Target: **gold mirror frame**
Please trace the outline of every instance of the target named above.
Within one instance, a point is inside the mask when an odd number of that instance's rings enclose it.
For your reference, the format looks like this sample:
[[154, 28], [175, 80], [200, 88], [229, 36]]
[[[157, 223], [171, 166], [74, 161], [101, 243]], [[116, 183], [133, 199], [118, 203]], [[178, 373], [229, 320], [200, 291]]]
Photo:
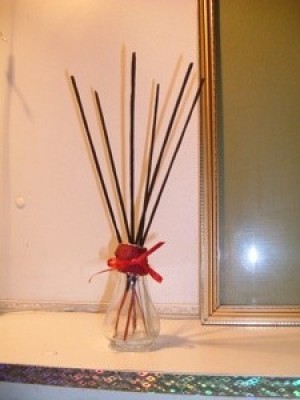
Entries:
[[215, 324], [238, 325], [276, 325], [283, 326], [287, 325], [300, 326], [300, 306], [281, 306], [221, 305], [219, 293], [219, 273], [218, 254], [219, 232], [219, 202], [218, 143], [217, 134], [218, 130], [217, 121], [216, 90], [218, 78], [216, 64], [216, 14], [216, 0], [199, 0], [200, 44], [200, 72], [205, 81], [201, 107], [201, 177], [200, 181], [201, 193], [201, 221], [200, 225], [201, 241], [201, 320], [203, 324], [211, 325]]

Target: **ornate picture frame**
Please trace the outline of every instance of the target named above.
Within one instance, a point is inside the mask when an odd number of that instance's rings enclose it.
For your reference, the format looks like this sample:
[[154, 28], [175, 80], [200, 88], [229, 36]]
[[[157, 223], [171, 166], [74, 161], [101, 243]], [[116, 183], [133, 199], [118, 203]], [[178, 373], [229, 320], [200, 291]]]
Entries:
[[221, 17], [219, 13], [218, 0], [199, 0], [200, 44], [200, 65], [201, 75], [205, 80], [201, 109], [201, 177], [200, 181], [201, 193], [201, 221], [200, 225], [201, 237], [201, 319], [203, 324], [213, 325], [213, 324], [285, 326], [285, 325], [300, 326], [300, 305], [296, 304], [289, 305], [271, 304], [222, 304], [220, 297], [221, 276], [220, 249], [220, 241], [225, 232], [221, 229], [220, 202], [220, 185], [223, 184], [220, 179], [220, 172], [219, 115], [219, 103], [218, 96], [222, 96], [220, 80], [219, 78], [221, 67], [219, 63], [219, 26]]

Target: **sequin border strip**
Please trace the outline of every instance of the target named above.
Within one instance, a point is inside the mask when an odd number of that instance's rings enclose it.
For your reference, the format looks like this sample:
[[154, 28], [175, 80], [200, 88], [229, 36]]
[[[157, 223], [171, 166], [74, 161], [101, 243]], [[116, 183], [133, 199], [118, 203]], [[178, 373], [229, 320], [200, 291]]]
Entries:
[[82, 388], [148, 393], [182, 394], [191, 395], [195, 394], [207, 396], [224, 396], [286, 398], [300, 398], [300, 377], [287, 377], [233, 376], [211, 376], [154, 372], [143, 372], [121, 371], [102, 370], [67, 368], [60, 368], [33, 366], [10, 364], [0, 364], [0, 381], [17, 383], [36, 384], [65, 387]]

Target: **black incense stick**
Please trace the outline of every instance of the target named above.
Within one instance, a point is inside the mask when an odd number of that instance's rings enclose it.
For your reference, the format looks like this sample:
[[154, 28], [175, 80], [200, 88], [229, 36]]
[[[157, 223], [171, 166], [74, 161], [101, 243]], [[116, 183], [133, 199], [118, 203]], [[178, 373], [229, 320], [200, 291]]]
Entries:
[[[151, 134], [151, 138], [149, 152], [147, 170], [146, 182], [145, 183], [144, 190], [143, 209], [145, 208], [149, 191], [150, 180], [151, 176], [152, 168], [152, 164], [154, 148], [156, 130], [157, 116], [159, 100], [160, 85], [158, 83], [156, 86], [155, 101], [153, 114]], [[137, 244], [139, 244], [140, 239], [143, 232], [145, 220], [145, 214], [144, 217], [140, 222], [141, 224], [141, 228], [139, 229], [140, 235], [137, 235], [135, 242]]]
[[140, 239], [144, 233], [142, 231], [146, 214], [149, 204], [150, 200], [160, 167], [165, 150], [177, 113], [190, 75], [194, 63], [190, 63], [187, 70], [180, 90], [169, 122], [165, 135], [159, 155], [156, 164], [150, 184], [147, 196], [147, 200], [143, 210], [139, 224], [137, 237]]
[[131, 86], [130, 109], [130, 205], [131, 237], [131, 243], [133, 243], [135, 238], [135, 153], [134, 155], [135, 147], [134, 139], [135, 127], [135, 92], [136, 70], [136, 53], [132, 53], [131, 74]]
[[160, 85], [158, 84], [157, 83], [156, 88], [155, 101], [154, 108], [152, 125], [151, 136], [151, 140], [149, 152], [148, 168], [146, 182], [145, 189], [147, 190], [144, 192], [148, 193], [149, 189], [150, 180], [152, 169], [152, 163], [154, 147], [156, 130], [157, 118], [159, 99], [160, 89]]
[[91, 135], [80, 96], [77, 86], [76, 81], [74, 76], [71, 76], [71, 81], [80, 113], [84, 127], [84, 130], [86, 134], [90, 148], [94, 163], [98, 176], [101, 186], [106, 202], [106, 203], [111, 219], [116, 235], [118, 242], [121, 243], [122, 241], [121, 235], [119, 230], [117, 224], [113, 209], [110, 200], [103, 176], [99, 162], [97, 156]]
[[175, 160], [183, 140], [184, 136], [192, 115], [197, 102], [200, 96], [204, 81], [202, 78], [199, 87], [195, 95], [187, 117], [181, 133], [180, 135], [172, 156], [166, 173], [161, 186], [156, 200], [154, 205], [148, 222], [142, 238], [139, 245], [143, 246], [146, 240], [156, 212], [163, 192], [165, 188], [167, 182]]
[[179, 93], [172, 113], [166, 132], [159, 156], [156, 165], [151, 182], [150, 189], [150, 191], [152, 191], [158, 174], [161, 163], [165, 150], [173, 125], [176, 117], [177, 113], [179, 107], [189, 78], [193, 65], [193, 63], [190, 63], [187, 70]]
[[[130, 218], [125, 210], [124, 196], [122, 193], [104, 116], [98, 93], [95, 90], [95, 97], [107, 151], [111, 172], [114, 180], [115, 188], [123, 218], [124, 225], [126, 230], [128, 242], [143, 247], [146, 240], [164, 190], [168, 180], [189, 123], [197, 102], [200, 96], [204, 80], [202, 79], [193, 100], [181, 132], [173, 152], [155, 200], [148, 219], [148, 209], [150, 205], [150, 201], [157, 183], [158, 177], [161, 173], [161, 166], [171, 134], [183, 97], [192, 69], [193, 63], [189, 64], [179, 91], [156, 161], [154, 166], [153, 161], [154, 149], [156, 145], [156, 130], [160, 88], [157, 83], [152, 119], [151, 134], [146, 170], [146, 179], [144, 187], [143, 202], [136, 232], [135, 199], [135, 113], [136, 91], [136, 53], [132, 53], [131, 66], [130, 120], [129, 145], [129, 162]], [[95, 148], [83, 106], [74, 76], [71, 76], [72, 85], [82, 121], [94, 164], [115, 233], [118, 241], [122, 244], [122, 239], [104, 178]]]
[[109, 139], [109, 137], [102, 108], [101, 105], [98, 93], [95, 90], [95, 95], [96, 103], [101, 123], [105, 141], [108, 154], [110, 161], [111, 168], [113, 175], [116, 189], [122, 214], [125, 227], [128, 239], [129, 242], [131, 237], [129, 227], [128, 220], [125, 208], [124, 200], [122, 194], [120, 184], [118, 177], [114, 159]]

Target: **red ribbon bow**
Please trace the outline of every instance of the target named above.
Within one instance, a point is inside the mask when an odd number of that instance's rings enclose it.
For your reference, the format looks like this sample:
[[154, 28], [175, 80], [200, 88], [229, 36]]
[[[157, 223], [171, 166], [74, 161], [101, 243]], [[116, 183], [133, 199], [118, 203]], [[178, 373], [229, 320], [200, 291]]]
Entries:
[[[163, 279], [161, 275], [156, 272], [151, 266], [149, 266], [147, 257], [159, 248], [165, 243], [163, 242], [159, 242], [148, 250], [146, 248], [140, 247], [136, 245], [130, 244], [126, 244], [120, 243], [115, 252], [115, 257], [108, 259], [107, 264], [111, 269], [116, 269], [120, 272], [126, 273], [130, 273], [136, 275], [144, 276], [149, 274], [154, 280], [160, 283]], [[103, 272], [110, 271], [110, 268], [102, 271], [98, 272], [91, 277], [90, 280], [96, 275]]]

